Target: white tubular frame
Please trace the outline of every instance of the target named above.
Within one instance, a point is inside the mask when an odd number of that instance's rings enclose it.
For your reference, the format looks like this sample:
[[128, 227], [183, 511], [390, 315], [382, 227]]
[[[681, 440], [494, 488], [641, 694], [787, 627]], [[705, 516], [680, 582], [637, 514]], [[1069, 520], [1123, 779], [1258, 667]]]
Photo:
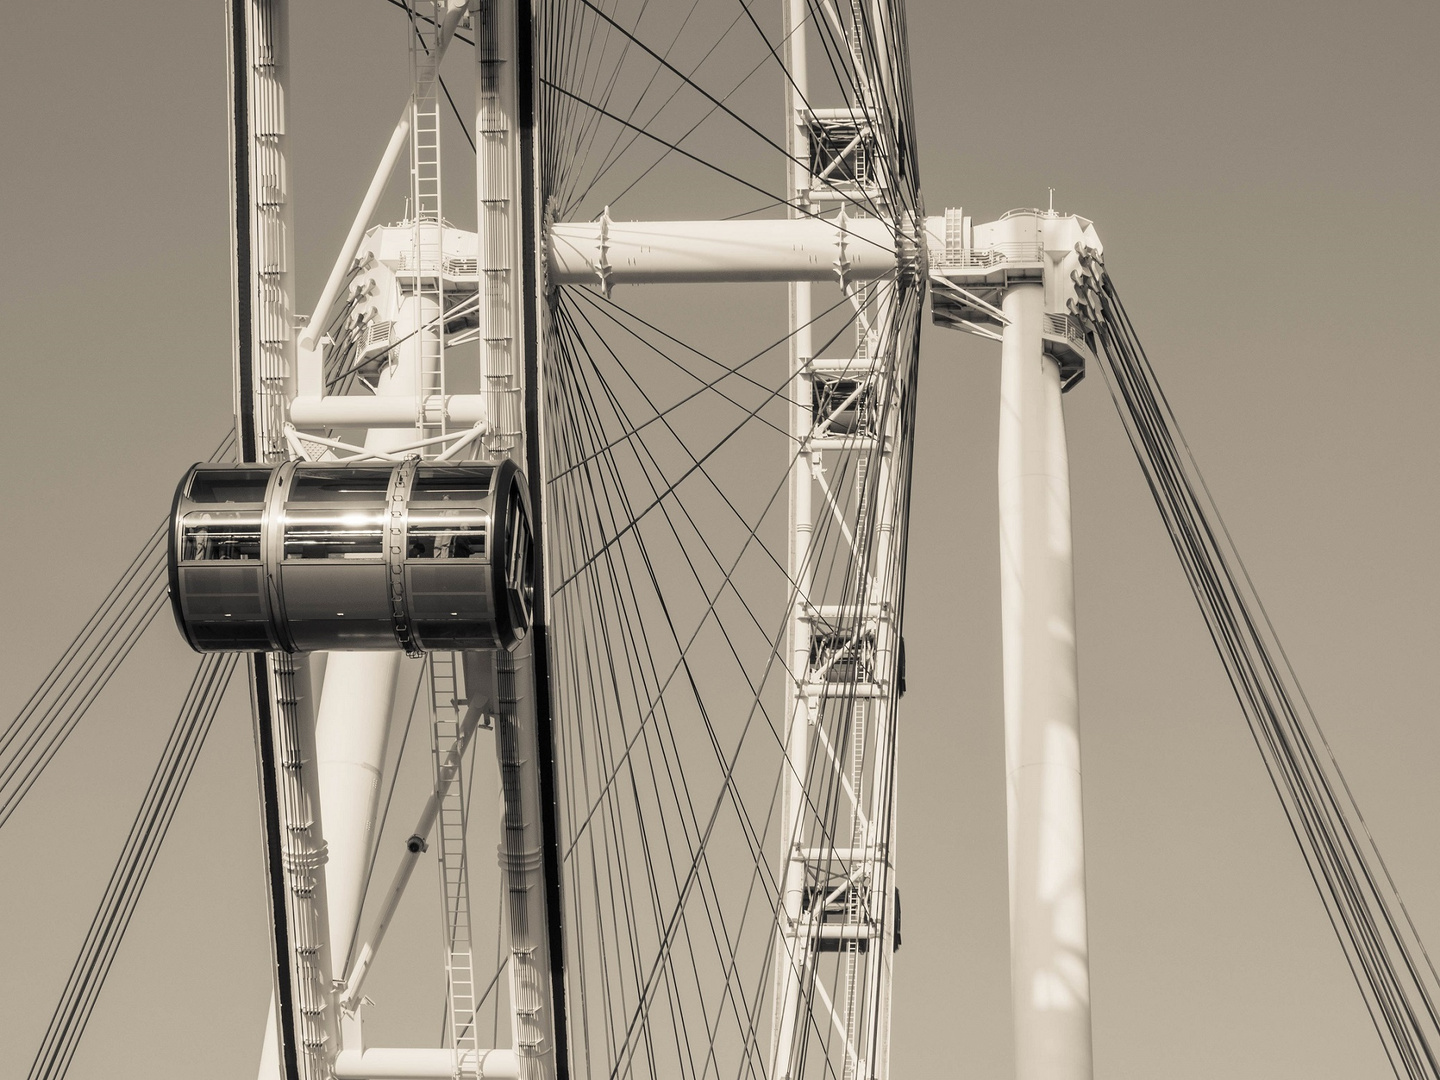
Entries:
[[508, 1050], [480, 1050], [467, 1052], [458, 1063], [450, 1050], [429, 1048], [371, 1048], [363, 1051], [347, 1050], [340, 1055], [336, 1063], [335, 1073], [337, 1080], [450, 1080], [457, 1075], [482, 1077], [486, 1080], [520, 1080], [515, 1052]]
[[[829, 219], [807, 213], [787, 219], [736, 221], [612, 221], [606, 213], [598, 222], [555, 223], [549, 231], [548, 266], [551, 282], [558, 284], [593, 284], [608, 292], [613, 285], [652, 283], [871, 281], [895, 274], [897, 262], [893, 230], [882, 218], [851, 218], [841, 211]], [[790, 135], [803, 148], [804, 132]]]
[[[795, 597], [788, 639], [791, 681], [786, 689], [786, 769], [781, 788], [781, 889], [774, 963], [772, 1046], [769, 1073], [776, 1080], [797, 1080], [802, 1048], [815, 1029], [834, 1028], [843, 1058], [834, 1074], [842, 1080], [886, 1080], [895, 929], [893, 753], [898, 688], [897, 583], [887, 576], [900, 535], [894, 519], [897, 473], [891, 461], [900, 431], [895, 366], [895, 296], [878, 295], [872, 283], [894, 278], [901, 267], [894, 223], [879, 217], [818, 219], [807, 201], [826, 186], [811, 177], [804, 30], [809, 13], [803, 0], [786, 0], [783, 27], [790, 73], [786, 94], [789, 171], [787, 195], [797, 202], [789, 220], [744, 223], [675, 223], [668, 228], [637, 224], [610, 244], [611, 280], [708, 280], [723, 273], [730, 280], [791, 280], [791, 435], [799, 451], [790, 476], [790, 575]], [[813, 356], [811, 282], [837, 280], [855, 305], [857, 349], [852, 359], [821, 359]], [[866, 570], [849, 583], [844, 605], [815, 604], [813, 563], [825, 557], [814, 545], [822, 522], [826, 533]], [[825, 478], [827, 455], [850, 458], [856, 479], [855, 527], [847, 525], [837, 493]], [[852, 679], [831, 672], [838, 658], [821, 656], [838, 632], [857, 650], [863, 638], [873, 649], [868, 672], [856, 657]], [[817, 378], [853, 380], [856, 387], [821, 416], [814, 404]], [[859, 415], [862, 400], [875, 427], [864, 435], [833, 433], [833, 416], [852, 408]], [[814, 793], [834, 784], [849, 798], [829, 823], [818, 820]], [[678, 255], [654, 243], [653, 235], [694, 244], [693, 254]], [[836, 994], [828, 993], [820, 954], [835, 953]], [[847, 735], [845, 746], [831, 745], [825, 723], [839, 723]], [[706, 258], [714, 269], [703, 272], [686, 266], [685, 257]], [[820, 252], [828, 247], [836, 255], [822, 273]], [[883, 181], [876, 191], [883, 202], [888, 189]], [[823, 498], [817, 522], [816, 486]], [[634, 254], [625, 243], [646, 245]], [[888, 78], [883, 66], [872, 77]]]

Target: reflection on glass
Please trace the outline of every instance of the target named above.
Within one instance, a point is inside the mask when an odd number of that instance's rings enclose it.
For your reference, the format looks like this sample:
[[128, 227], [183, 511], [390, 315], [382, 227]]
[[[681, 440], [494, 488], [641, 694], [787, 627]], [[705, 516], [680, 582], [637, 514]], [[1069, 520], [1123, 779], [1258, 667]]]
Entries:
[[271, 473], [269, 469], [229, 469], [225, 470], [202, 470], [193, 476], [188, 493], [188, 498], [201, 503], [256, 503], [263, 502]]
[[412, 485], [410, 500], [412, 505], [447, 504], [470, 504], [478, 507], [488, 494], [494, 467], [490, 465], [452, 466], [442, 467], [419, 467]]
[[320, 468], [310, 470], [298, 469], [288, 496], [288, 503], [319, 504], [349, 503], [363, 505], [383, 500], [388, 487], [391, 468], [349, 467], [344, 469]]
[[379, 559], [383, 555], [382, 536], [383, 517], [379, 509], [372, 511], [301, 511], [288, 513], [284, 533], [284, 558], [289, 559]]
[[477, 508], [427, 509], [412, 509], [408, 521], [406, 557], [410, 559], [452, 559], [485, 558], [487, 548], [488, 516]]
[[261, 510], [193, 512], [183, 518], [182, 559], [186, 561], [258, 561], [261, 553], [260, 530]]

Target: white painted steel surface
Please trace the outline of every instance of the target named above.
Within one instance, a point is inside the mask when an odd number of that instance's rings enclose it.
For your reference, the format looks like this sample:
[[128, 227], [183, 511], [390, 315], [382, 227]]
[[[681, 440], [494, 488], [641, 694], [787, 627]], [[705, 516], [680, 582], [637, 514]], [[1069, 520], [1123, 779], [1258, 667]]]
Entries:
[[550, 230], [548, 265], [551, 283], [608, 285], [671, 282], [839, 281], [870, 281], [895, 273], [895, 244], [891, 228], [883, 219], [834, 216], [742, 221], [612, 221], [555, 223]]
[[419, 428], [422, 417], [430, 421], [441, 417], [456, 424], [470, 424], [483, 420], [486, 414], [483, 395], [472, 394], [436, 396], [423, 400], [413, 394], [390, 393], [371, 395], [331, 395], [323, 397], [300, 397], [291, 402], [290, 419], [298, 428], [319, 427], [375, 426]]
[[[456, 1075], [455, 1055], [446, 1048], [368, 1048], [363, 1051], [347, 1050], [338, 1055], [335, 1071], [337, 1080], [448, 1080]], [[459, 1063], [460, 1076], [478, 1075], [486, 1080], [518, 1080], [519, 1075], [516, 1055], [511, 1049], [469, 1051]]]
[[328, 849], [327, 879], [333, 978], [342, 980], [356, 934], [373, 842], [387, 742], [401, 656], [398, 652], [329, 652], [316, 723], [317, 759], [325, 839]]
[[490, 452], [517, 454], [523, 440], [520, 329], [524, 307], [521, 240], [525, 193], [521, 192], [518, 109], [516, 9], [509, 3], [480, 6], [477, 0], [475, 57], [476, 93], [476, 169], [478, 234], [477, 268], [479, 363], [483, 393], [482, 416], [489, 418], [491, 430], [485, 442]]
[[1045, 287], [1039, 282], [1010, 287], [1003, 300], [1002, 354], [999, 483], [1011, 939], [1011, 970], [1017, 1080], [1089, 1080], [1092, 1075], [1090, 1008], [1068, 463], [1058, 364], [1041, 353]]

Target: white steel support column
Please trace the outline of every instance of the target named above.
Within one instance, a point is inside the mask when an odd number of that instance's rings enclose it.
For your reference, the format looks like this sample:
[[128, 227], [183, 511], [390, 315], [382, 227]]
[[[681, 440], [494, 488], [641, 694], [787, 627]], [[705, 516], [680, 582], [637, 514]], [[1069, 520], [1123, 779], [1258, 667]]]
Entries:
[[[231, 0], [232, 5], [242, 8], [247, 25], [248, 63], [245, 117], [236, 117], [245, 130], [248, 173], [245, 190], [233, 192], [248, 221], [248, 238], [236, 237], [237, 251], [248, 252], [247, 282], [236, 282], [242, 292], [236, 311], [237, 332], [248, 337], [248, 365], [243, 354], [237, 366], [237, 396], [245, 395], [247, 381], [251, 401], [238, 403], [242, 420], [249, 408], [254, 439], [252, 460], [276, 461], [285, 459], [284, 404], [295, 392], [293, 240], [293, 202], [290, 191], [286, 110], [288, 90], [288, 0]], [[244, 312], [249, 314], [249, 327], [241, 325]]]
[[[900, 426], [899, 399], [894, 388], [898, 359], [890, 357], [891, 373], [880, 381], [891, 404], [871, 468], [879, 469], [871, 515], [875, 516], [874, 553], [870, 563], [869, 607], [877, 614], [875, 676], [892, 687], [894, 692], [868, 703], [874, 714], [874, 765], [863, 847], [868, 857], [867, 875], [870, 885], [869, 920], [883, 931], [870, 941], [870, 957], [865, 969], [861, 1020], [869, 1019], [862, 1056], [868, 1073], [861, 1080], [888, 1080], [890, 1017], [895, 935], [894, 837], [895, 833], [894, 748], [898, 706], [899, 644], [895, 630], [896, 604], [901, 586], [899, 564], [891, 555], [898, 540], [894, 488], [897, 481], [895, 455]], [[881, 359], [889, 354], [885, 344], [895, 339], [896, 302], [893, 294], [879, 303], [878, 338]]]
[[[285, 406], [296, 390], [296, 354], [294, 337], [293, 222], [286, 115], [289, 61], [288, 0], [229, 0], [231, 44], [232, 187], [236, 414], [242, 460], [273, 463], [286, 457]], [[271, 876], [277, 987], [289, 987], [285, 996], [273, 993], [258, 1072], [261, 1077], [293, 1076], [296, 1080], [325, 1080], [339, 1046], [329, 938], [326, 861], [315, 739], [315, 710], [307, 662], [282, 654], [251, 660], [268, 867]]]
[[1042, 353], [1043, 285], [1012, 285], [1003, 298], [1002, 361], [999, 475], [1011, 937], [1011, 972], [1017, 1080], [1088, 1080], [1092, 1076], [1091, 1041], [1068, 464], [1058, 364]]
[[[813, 527], [813, 481], [806, 441], [813, 428], [809, 366], [813, 357], [812, 286], [808, 281], [792, 280], [789, 284], [790, 371], [792, 376], [788, 427], [795, 453], [788, 480], [790, 546], [787, 565], [793, 594], [789, 632], [790, 672], [785, 685], [786, 767], [781, 789], [781, 826], [782, 908], [776, 932], [771, 1078], [787, 1080], [791, 1075], [808, 940], [801, 930], [806, 875], [805, 864], [796, 851], [803, 838], [801, 829], [809, 753], [809, 703], [804, 688], [810, 653], [810, 625], [806, 616], [811, 572], [809, 550]], [[808, 204], [808, 139], [800, 114], [808, 84], [805, 0], [783, 0], [784, 59], [789, 75], [785, 91], [786, 147], [791, 159], [787, 171], [787, 195], [802, 207]], [[798, 219], [801, 210], [792, 207], [789, 218]]]

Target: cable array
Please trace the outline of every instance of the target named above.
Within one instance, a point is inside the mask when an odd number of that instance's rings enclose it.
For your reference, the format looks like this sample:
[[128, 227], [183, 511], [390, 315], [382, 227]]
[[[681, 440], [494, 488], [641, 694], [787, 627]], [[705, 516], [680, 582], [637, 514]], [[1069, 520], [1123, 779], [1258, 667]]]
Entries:
[[[730, 367], [591, 291], [566, 288], [558, 297], [548, 359], [550, 470], [547, 480], [552, 538], [552, 629], [561, 753], [567, 900], [576, 1055], [590, 1075], [765, 1075], [764, 990], [773, 969], [780, 889], [773, 853], [795, 844], [848, 846], [845, 793], [826, 759], [825, 745], [850, 747], [865, 707], [839, 684], [820, 712], [827, 739], [813, 744], [809, 773], [833, 779], [814, 788], [806, 835], [779, 838], [778, 792], [787, 771], [780, 692], [786, 679], [785, 636], [796, 588], [782, 559], [784, 498], [793, 446], [765, 413], [783, 404], [791, 379], [777, 375], [769, 385], [749, 373], [784, 351], [785, 339]], [[815, 602], [851, 608], [873, 575], [883, 575], [895, 609], [903, 599], [903, 534], [888, 566], [875, 566], [873, 537], [852, 545], [842, 532], [886, 519], [907, 527], [919, 296], [907, 293], [885, 333], [900, 427], [890, 514], [877, 514], [881, 472], [851, 464], [831, 478], [839, 506], [816, 522]], [[638, 373], [648, 366], [686, 373], [696, 391], [668, 387], [673, 399], [663, 404]], [[885, 785], [892, 783], [893, 748], [865, 743], [860, 764]], [[768, 430], [768, 463], [737, 469], [732, 456]], [[839, 1059], [833, 1031], [815, 1031], [820, 1057]], [[853, 325], [853, 315], [827, 336], [829, 347]], [[838, 967], [818, 992], [835, 998]], [[821, 872], [842, 875], [850, 868], [837, 862]]]
[[[753, 4], [692, 1], [687, 7], [659, 12], [646, 0], [560, 0], [538, 11], [540, 108], [544, 132], [541, 167], [545, 205], [556, 220], [595, 216], [638, 190], [648, 194], [673, 185], [728, 199], [761, 197], [765, 204], [730, 217], [789, 207], [803, 216], [820, 216], [770, 179], [757, 180], [743, 162], [762, 162], [771, 176], [789, 157], [770, 97], [762, 111], [753, 106], [756, 90], [791, 81], [781, 57], [785, 44], [776, 30], [762, 26]], [[869, 192], [838, 194], [847, 212], [912, 223], [922, 218], [904, 12], [901, 3], [835, 5], [831, 0], [810, 0], [806, 25], [820, 43], [825, 65], [804, 99], [807, 110], [837, 96], [873, 132], [875, 158], [898, 197], [897, 205], [881, 205]], [[645, 28], [667, 23], [667, 31], [641, 31]]]
[[[549, 293], [542, 372], [546, 563], [564, 879], [572, 1069], [587, 1076], [768, 1076], [770, 1001], [781, 909], [780, 854], [795, 844], [846, 847], [853, 815], [826, 744], [888, 793], [895, 755], [866, 709], [893, 708], [894, 701], [862, 703], [838, 681], [817, 712], [828, 739], [810, 746], [805, 836], [781, 837], [781, 782], [787, 779], [785, 685], [793, 683], [787, 639], [799, 589], [788, 568], [787, 487], [797, 455], [811, 452], [788, 434], [796, 381], [788, 366], [790, 336], [778, 333], [735, 357], [734, 334], [717, 350], [658, 307], [568, 286]], [[751, 4], [700, 0], [662, 8], [646, 0], [561, 0], [537, 11], [541, 197], [549, 218], [569, 221], [644, 198], [657, 217], [820, 216], [779, 181], [792, 165], [778, 101], [791, 78], [773, 13]], [[892, 461], [862, 452], [836, 454], [828, 480], [834, 505], [815, 516], [809, 600], [830, 610], [857, 610], [870, 582], [883, 579], [897, 634], [902, 600], [921, 288], [902, 280], [818, 294], [811, 328], [816, 356], [849, 357], [891, 390], [872, 404], [898, 433]], [[873, 135], [872, 159], [885, 184], [828, 185], [831, 210], [880, 219], [898, 233], [921, 217], [902, 6], [812, 1], [802, 30], [822, 46], [803, 97], [805, 111], [840, 108]], [[840, 1078], [847, 1066], [835, 1030], [811, 1023], [803, 1072]], [[810, 962], [806, 997], [839, 999], [843, 964]], [[899, 542], [876, 543], [879, 528], [895, 528]]]
[[[0, 828], [5, 824], [166, 603], [166, 556], [169, 519], [158, 525], [116, 583], [0, 737]], [[233, 431], [225, 437], [208, 459], [213, 462], [231, 457], [235, 444]]]
[[174, 816], [196, 764], [238, 660], [238, 654], [207, 654], [200, 662], [70, 974], [27, 1075], [30, 1080], [59, 1080], [66, 1075]]
[[1440, 1022], [1435, 1005], [1440, 983], [1414, 925], [1214, 501], [1119, 296], [1099, 257], [1091, 254], [1079, 282], [1088, 298], [1087, 320], [1114, 402], [1275, 790], [1396, 1077], [1440, 1077], [1435, 1051], [1440, 1044]]

